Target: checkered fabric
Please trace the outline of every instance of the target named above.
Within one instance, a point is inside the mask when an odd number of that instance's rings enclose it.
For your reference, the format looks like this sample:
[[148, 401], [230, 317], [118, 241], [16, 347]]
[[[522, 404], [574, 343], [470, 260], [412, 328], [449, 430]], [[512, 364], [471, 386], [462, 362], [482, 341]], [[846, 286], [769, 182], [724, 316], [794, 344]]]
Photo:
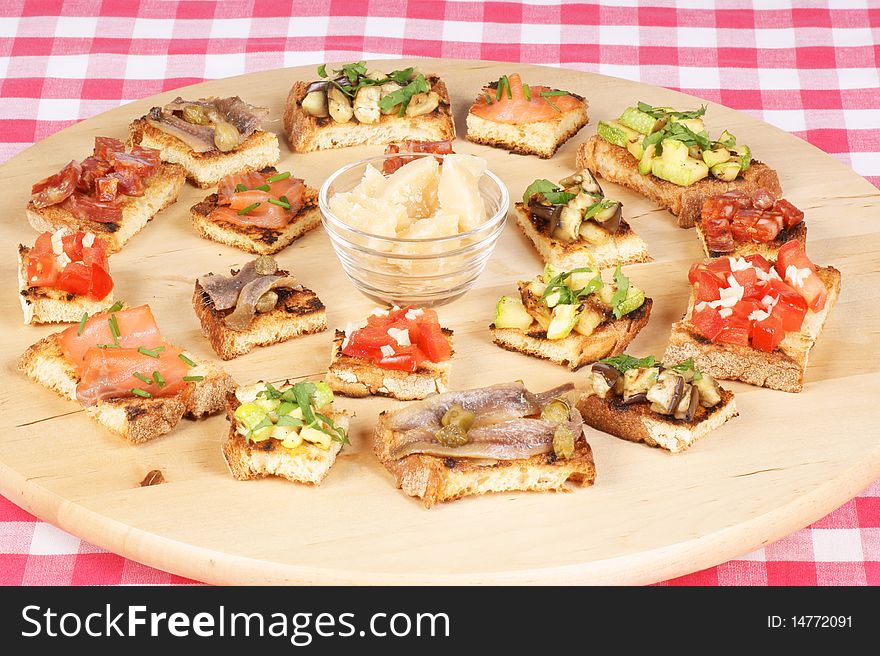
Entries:
[[[880, 5], [870, 0], [784, 1], [618, 0], [606, 3], [544, 2], [481, 2], [442, 0], [268, 0], [209, 2], [94, 0], [0, 0], [0, 162], [63, 127], [129, 101], [203, 80], [280, 67], [322, 62], [403, 56], [489, 59], [565, 66], [674, 88], [742, 110], [799, 136], [846, 163], [880, 186], [880, 45]], [[744, 585], [880, 584], [880, 481], [815, 525], [739, 559], [669, 582], [673, 584]], [[0, 584], [87, 584], [176, 583], [187, 581], [104, 552], [36, 519], [0, 497]]]

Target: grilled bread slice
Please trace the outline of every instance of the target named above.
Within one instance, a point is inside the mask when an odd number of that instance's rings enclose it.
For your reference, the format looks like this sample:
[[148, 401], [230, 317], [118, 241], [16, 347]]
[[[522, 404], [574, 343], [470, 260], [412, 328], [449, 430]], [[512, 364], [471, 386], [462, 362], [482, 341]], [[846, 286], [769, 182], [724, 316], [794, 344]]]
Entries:
[[373, 435], [373, 448], [382, 463], [394, 476], [396, 486], [407, 495], [420, 498], [427, 509], [439, 503], [456, 500], [467, 496], [498, 492], [531, 491], [568, 491], [567, 483], [587, 487], [595, 482], [596, 471], [590, 446], [582, 436], [576, 441], [573, 457], [565, 459], [559, 458], [552, 452], [517, 460], [482, 461], [465, 458], [442, 457], [422, 454], [413, 454], [397, 460], [387, 459], [388, 444], [392, 442], [392, 433], [388, 423], [393, 413], [386, 411], [381, 413]]
[[143, 195], [138, 197], [124, 196], [121, 202], [122, 218], [119, 222], [105, 223], [90, 219], [82, 219], [60, 205], [37, 208], [32, 201], [27, 204], [26, 215], [31, 227], [40, 232], [64, 229], [70, 232], [90, 232], [107, 242], [107, 253], [115, 253], [161, 211], [176, 201], [186, 178], [185, 170], [180, 165], [163, 163], [146, 181]]
[[[281, 446], [279, 440], [269, 439], [259, 442], [252, 442], [237, 432], [238, 423], [233, 414], [240, 403], [233, 393], [228, 393], [226, 400], [227, 415], [230, 422], [230, 430], [227, 438], [221, 448], [229, 470], [233, 477], [239, 480], [250, 480], [271, 476], [277, 476], [292, 482], [317, 485], [324, 479], [333, 465], [342, 446], [342, 442], [332, 441], [326, 450], [312, 444], [304, 442], [294, 452]], [[338, 428], [347, 433], [349, 426], [349, 418], [344, 412], [334, 412], [328, 416]]]
[[777, 173], [765, 164], [753, 160], [750, 167], [735, 180], [728, 182], [713, 178], [704, 178], [687, 187], [677, 185], [650, 174], [642, 175], [638, 169], [638, 162], [625, 148], [612, 144], [595, 134], [580, 146], [577, 155], [577, 168], [585, 168], [607, 180], [622, 185], [639, 193], [665, 208], [678, 217], [678, 225], [683, 228], [692, 228], [700, 214], [703, 203], [707, 198], [735, 189], [750, 192], [762, 188], [780, 197], [782, 192]]
[[177, 164], [183, 167], [189, 180], [199, 188], [207, 188], [215, 185], [226, 176], [251, 170], [259, 170], [265, 167], [277, 164], [280, 158], [280, 152], [278, 139], [275, 133], [257, 130], [249, 136], [233, 150], [226, 152], [215, 150], [202, 153], [196, 152], [181, 140], [148, 123], [145, 116], [132, 122], [129, 127], [129, 145], [137, 144], [159, 150], [162, 161]]
[[[222, 411], [227, 392], [234, 388], [235, 382], [225, 371], [211, 363], [200, 361], [191, 353], [183, 353], [197, 364], [188, 371], [191, 376], [203, 376], [202, 380], [188, 383], [183, 391], [174, 396], [150, 398], [135, 397], [106, 400], [85, 408], [85, 413], [105, 428], [133, 443], [142, 443], [156, 438], [171, 431], [183, 417], [199, 418]], [[18, 361], [18, 369], [39, 384], [67, 399], [76, 401], [76, 387], [80, 379], [75, 369], [65, 358], [56, 334], [52, 334], [28, 348]]]
[[689, 320], [692, 313], [695, 300], [692, 292], [686, 314], [682, 320], [673, 325], [668, 345], [664, 357], [665, 362], [680, 362], [692, 357], [697, 368], [717, 379], [736, 380], [755, 385], [788, 392], [801, 392], [810, 353], [839, 294], [841, 278], [840, 272], [832, 267], [818, 267], [817, 272], [828, 291], [825, 307], [819, 312], [808, 311], [800, 331], [787, 333], [777, 349], [769, 353], [748, 346], [712, 343], [699, 334]]
[[603, 358], [623, 353], [641, 329], [648, 323], [653, 303], [652, 299], [646, 298], [641, 307], [619, 319], [604, 324], [587, 337], [573, 331], [565, 338], [554, 340], [547, 339], [547, 333], [534, 323], [533, 330], [525, 331], [514, 328], [496, 328], [494, 323], [489, 326], [493, 342], [504, 349], [547, 360], [567, 367], [573, 371]]
[[410, 117], [383, 114], [375, 124], [364, 124], [353, 119], [346, 123], [336, 123], [332, 117], [315, 117], [305, 112], [301, 105], [309, 85], [303, 81], [296, 82], [291, 89], [287, 98], [283, 119], [284, 130], [291, 149], [295, 152], [307, 152], [361, 145], [382, 145], [409, 140], [424, 141], [442, 141], [455, 139], [455, 126], [452, 118], [449, 94], [445, 84], [437, 75], [425, 75], [426, 80], [433, 91], [440, 95], [437, 108], [425, 115]]
[[550, 159], [559, 148], [589, 122], [586, 99], [581, 108], [567, 111], [552, 119], [530, 123], [513, 124], [491, 121], [470, 113], [466, 117], [467, 131], [467, 139], [472, 142], [502, 148], [518, 154], [527, 155], [535, 155], [544, 159]]
[[[190, 209], [193, 225], [201, 237], [259, 255], [271, 255], [277, 253], [308, 232], [318, 227], [321, 221], [321, 215], [318, 207], [316, 190], [306, 186], [303, 206], [286, 227], [279, 230], [254, 226], [241, 226], [210, 218], [211, 212], [217, 207], [218, 195], [213, 193]], [[275, 172], [274, 167], [270, 167], [262, 172]]]
[[776, 238], [771, 241], [759, 243], [745, 242], [736, 242], [734, 251], [724, 253], [710, 250], [703, 231], [701, 217], [698, 216], [695, 223], [696, 231], [704, 251], [708, 257], [712, 258], [725, 256], [742, 257], [758, 254], [770, 260], [775, 260], [779, 249], [787, 242], [793, 240], [806, 244], [807, 230], [806, 223], [802, 221], [791, 228], [783, 228], [779, 233]]
[[582, 241], [569, 243], [556, 240], [539, 230], [535, 225], [527, 208], [521, 203], [516, 203], [514, 217], [518, 225], [527, 238], [532, 242], [545, 263], [563, 270], [570, 270], [587, 267], [597, 271], [606, 268], [616, 266], [618, 262], [622, 265], [652, 261], [645, 242], [635, 233], [626, 221], [621, 220], [619, 228], [604, 244], [593, 245]]
[[[348, 356], [342, 353], [342, 347], [345, 337], [344, 331], [336, 330], [331, 361], [325, 380], [333, 391], [349, 397], [385, 396], [401, 400], [414, 400], [423, 399], [431, 394], [445, 392], [448, 388], [448, 380], [452, 359], [437, 363], [426, 361], [414, 372], [384, 369], [364, 358]], [[442, 330], [452, 347], [453, 331], [446, 329]]]
[[84, 313], [91, 315], [104, 310], [114, 303], [112, 290], [105, 298], [97, 301], [91, 300], [84, 296], [70, 293], [50, 287], [32, 287], [27, 284], [27, 256], [31, 249], [20, 244], [18, 248], [18, 270], [19, 298], [23, 311], [25, 324], [73, 323], [81, 321]]
[[577, 402], [577, 407], [586, 423], [596, 429], [632, 442], [640, 442], [676, 453], [684, 451], [699, 439], [713, 431], [738, 414], [733, 393], [721, 389], [721, 402], [710, 408], [699, 408], [693, 420], [689, 421], [659, 414], [650, 409], [650, 405], [646, 403], [625, 404], [618, 399], [607, 398], [603, 399], [593, 394], [585, 395]]
[[229, 360], [244, 354], [258, 346], [268, 346], [304, 335], [320, 332], [327, 329], [326, 308], [314, 292], [305, 288], [299, 290], [281, 289], [275, 290], [279, 297], [276, 307], [268, 312], [256, 314], [247, 330], [237, 331], [230, 328], [224, 323], [224, 314], [217, 310], [207, 294], [196, 281], [193, 299], [193, 305], [203, 331], [216, 353], [224, 360]]

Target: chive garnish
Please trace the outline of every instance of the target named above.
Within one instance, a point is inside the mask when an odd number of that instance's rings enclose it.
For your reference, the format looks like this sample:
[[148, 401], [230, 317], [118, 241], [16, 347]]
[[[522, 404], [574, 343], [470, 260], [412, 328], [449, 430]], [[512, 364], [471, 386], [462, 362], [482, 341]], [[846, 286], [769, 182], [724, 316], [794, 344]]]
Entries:
[[267, 191], [266, 192], [270, 190], [270, 188], [268, 184], [264, 184], [254, 188], [254, 190], [265, 191]]
[[290, 209], [290, 204], [287, 202], [281, 200], [277, 200], [269, 197], [268, 201], [271, 205], [272, 204], [280, 206], [285, 209]]
[[491, 105], [494, 102], [489, 94], [484, 94], [487, 102], [487, 104]]
[[114, 338], [114, 343], [116, 343], [121, 334], [115, 314], [111, 314], [108, 320], [109, 327], [112, 334]]
[[131, 393], [137, 396], [144, 398], [150, 398], [153, 396], [148, 392], [140, 388], [131, 388]]
[[267, 183], [272, 183], [289, 178], [291, 174], [288, 170], [287, 172], [279, 173], [272, 176], [267, 179]]
[[153, 379], [138, 372], [134, 372], [133, 375], [134, 377], [148, 385], [153, 384]]
[[237, 212], [238, 215], [244, 215], [260, 206], [262, 202], [256, 202], [242, 209]]
[[290, 205], [290, 201], [289, 200], [286, 196], [282, 195], [279, 198], [281, 201]]
[[185, 355], [183, 353], [179, 353], [179, 358], [188, 365], [192, 367], [196, 367], [196, 363], [190, 359]]
[[154, 371], [152, 380], [153, 380], [159, 389], [165, 386], [166, 382], [164, 378], [159, 371]]
[[531, 95], [530, 88], [528, 84], [523, 84], [523, 88], [524, 96], [527, 100], [531, 101]]
[[162, 346], [158, 346], [152, 349], [148, 349], [142, 346], [138, 348], [138, 352], [145, 355], [158, 359], [160, 357], [159, 353], [166, 347]]
[[96, 347], [102, 349], [111, 349], [120, 348], [120, 345], [117, 343], [113, 344], [96, 344]]
[[244, 184], [240, 183], [236, 185], [235, 190], [235, 191], [239, 193], [248, 191], [248, 189]]
[[505, 86], [507, 87], [508, 97], [512, 98], [509, 85], [509, 81], [506, 75], [504, 75], [499, 78], [497, 88], [495, 101], [500, 101], [503, 95]]
[[556, 110], [561, 113], [561, 111], [558, 106], [553, 103], [549, 98], [552, 97], [556, 97], [570, 95], [568, 92], [559, 90], [552, 90], [550, 91], [545, 91], [540, 93], [541, 97]]
[[89, 316], [87, 312], [84, 312], [79, 324], [77, 332], [77, 336], [81, 336], [83, 332], [85, 324]]
[[187, 382], [196, 382], [204, 380], [204, 376], [197, 375], [195, 376], [187, 376], [183, 377], [183, 380]]
[[112, 313], [117, 312], [121, 310], [123, 306], [123, 301], [119, 300], [118, 299], [107, 311], [107, 312]]

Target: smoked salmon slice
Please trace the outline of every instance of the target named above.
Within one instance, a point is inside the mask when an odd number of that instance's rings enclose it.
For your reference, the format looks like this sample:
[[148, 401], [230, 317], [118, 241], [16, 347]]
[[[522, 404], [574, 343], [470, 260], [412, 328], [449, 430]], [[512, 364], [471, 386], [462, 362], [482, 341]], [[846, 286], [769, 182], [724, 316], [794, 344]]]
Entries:
[[520, 75], [516, 73], [506, 78], [507, 84], [500, 82], [497, 87], [486, 87], [471, 107], [469, 112], [483, 119], [495, 122], [513, 124], [531, 123], [555, 119], [566, 112], [583, 107], [583, 101], [576, 97], [565, 92], [560, 92], [545, 86], [530, 86], [526, 93]]
[[86, 406], [108, 399], [123, 397], [141, 396], [146, 398], [172, 396], [178, 394], [186, 384], [183, 378], [187, 375], [188, 367], [179, 356], [182, 350], [166, 344], [155, 358], [134, 348], [91, 348], [86, 351], [83, 362], [84, 372], [76, 388], [77, 401]]
[[[251, 226], [275, 230], [279, 230], [285, 228], [303, 206], [305, 187], [303, 180], [291, 176], [271, 182], [267, 181], [278, 174], [251, 171], [246, 173], [229, 175], [218, 183], [218, 205], [209, 215], [209, 219], [246, 227]], [[289, 209], [283, 206], [285, 202], [289, 205]]]
[[[58, 339], [65, 358], [82, 374], [83, 370], [83, 360], [87, 352], [98, 345], [109, 345], [118, 343], [120, 348], [135, 348], [142, 347], [150, 349], [163, 344], [163, 340], [148, 304], [115, 312], [101, 312], [89, 318], [82, 326], [75, 325], [61, 332]], [[111, 316], [118, 327], [118, 335], [115, 342], [111, 326]], [[115, 349], [97, 349], [101, 350], [117, 350]]]

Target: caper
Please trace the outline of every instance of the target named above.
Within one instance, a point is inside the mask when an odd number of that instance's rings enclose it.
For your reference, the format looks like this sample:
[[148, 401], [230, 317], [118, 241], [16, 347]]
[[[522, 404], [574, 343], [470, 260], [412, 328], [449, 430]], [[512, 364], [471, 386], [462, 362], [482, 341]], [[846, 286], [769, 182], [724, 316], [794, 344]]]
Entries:
[[465, 445], [469, 440], [466, 430], [457, 424], [451, 424], [442, 428], [435, 433], [435, 437], [438, 443], [444, 446], [455, 448]]
[[432, 91], [428, 93], [421, 93], [413, 95], [407, 105], [405, 112], [407, 116], [412, 117], [424, 115], [433, 111], [439, 106], [439, 96], [436, 92]]
[[453, 404], [445, 413], [441, 420], [442, 426], [446, 427], [451, 425], [460, 427], [466, 432], [472, 427], [476, 417], [475, 413], [466, 410], [461, 406], [457, 404]]
[[557, 457], [562, 458], [569, 458], [573, 457], [575, 448], [575, 437], [573, 432], [565, 423], [557, 425], [554, 431], [553, 442], [553, 449]]
[[274, 290], [269, 290], [260, 297], [255, 306], [256, 313], [263, 313], [268, 312], [274, 309], [278, 301], [278, 295]]
[[198, 105], [187, 105], [183, 111], [183, 119], [190, 123], [201, 125], [206, 125], [210, 123], [210, 119], [204, 108]]
[[557, 398], [550, 401], [543, 409], [540, 417], [545, 421], [555, 424], [559, 424], [568, 421], [570, 414], [570, 406], [567, 401], [561, 398]]
[[262, 255], [257, 258], [254, 263], [254, 270], [259, 275], [270, 275], [275, 273], [278, 269], [277, 263], [273, 257], [266, 255]]
[[214, 123], [214, 143], [219, 150], [224, 152], [232, 150], [240, 144], [240, 134], [233, 124], [223, 120]]

